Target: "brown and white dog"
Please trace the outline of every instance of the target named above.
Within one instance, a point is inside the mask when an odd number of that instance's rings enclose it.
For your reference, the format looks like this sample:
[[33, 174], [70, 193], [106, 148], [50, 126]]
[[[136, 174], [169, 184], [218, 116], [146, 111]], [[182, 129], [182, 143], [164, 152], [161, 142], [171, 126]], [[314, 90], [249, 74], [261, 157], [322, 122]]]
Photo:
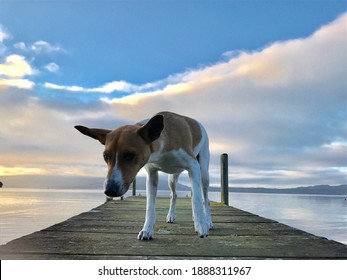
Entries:
[[171, 192], [170, 206], [167, 218], [167, 223], [173, 223], [176, 218], [176, 186], [180, 172], [187, 170], [191, 181], [193, 218], [195, 229], [200, 237], [206, 237], [212, 225], [208, 195], [209, 179], [208, 171], [210, 158], [208, 137], [206, 131], [200, 123], [190, 118], [169, 112], [161, 112], [149, 119], [133, 125], [126, 125], [112, 131], [103, 129], [74, 126], [80, 132], [101, 142], [105, 147], [103, 156], [108, 166], [108, 173], [104, 184], [106, 196], [117, 197], [124, 195], [135, 178], [139, 170], [144, 166], [147, 172], [146, 193], [147, 197], [146, 216], [143, 228], [138, 235], [138, 239], [143, 240], [153, 239], [155, 220], [155, 207], [158, 179], [158, 170], [170, 174], [168, 182]]

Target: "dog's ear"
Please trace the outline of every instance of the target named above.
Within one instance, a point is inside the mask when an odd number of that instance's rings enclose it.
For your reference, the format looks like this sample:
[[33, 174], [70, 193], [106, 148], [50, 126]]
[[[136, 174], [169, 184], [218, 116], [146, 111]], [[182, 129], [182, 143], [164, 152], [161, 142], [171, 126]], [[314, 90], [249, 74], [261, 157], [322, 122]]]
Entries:
[[92, 138], [100, 141], [101, 144], [105, 145], [106, 139], [107, 134], [111, 132], [111, 130], [102, 129], [94, 128], [89, 128], [82, 126], [78, 125], [74, 127], [83, 134]]
[[153, 117], [147, 122], [147, 123], [138, 130], [139, 135], [147, 142], [150, 143], [154, 141], [158, 138], [159, 138], [162, 131], [164, 127], [164, 117], [161, 115], [157, 115]]

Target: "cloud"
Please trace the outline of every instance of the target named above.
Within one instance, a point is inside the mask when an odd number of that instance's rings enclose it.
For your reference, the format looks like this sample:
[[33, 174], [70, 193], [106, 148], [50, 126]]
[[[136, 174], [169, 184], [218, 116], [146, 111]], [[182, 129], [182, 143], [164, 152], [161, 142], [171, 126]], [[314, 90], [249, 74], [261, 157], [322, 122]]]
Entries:
[[7, 49], [7, 48], [3, 42], [7, 39], [11, 38], [10, 37], [10, 35], [2, 25], [0, 25], [0, 55], [5, 53]]
[[[172, 75], [164, 79], [141, 85], [137, 85], [124, 81], [115, 81], [95, 87], [61, 85], [45, 82], [44, 88], [61, 91], [56, 99], [40, 94], [40, 99], [33, 90], [25, 91], [16, 90], [10, 94], [0, 94], [0, 118], [7, 120], [0, 128], [1, 145], [0, 150], [0, 163], [7, 168], [44, 168], [49, 174], [84, 174], [92, 176], [105, 176], [106, 169], [101, 156], [103, 147], [91, 139], [85, 139], [73, 129], [73, 125], [79, 124], [95, 127], [115, 128], [126, 123], [134, 123], [161, 111], [168, 110], [196, 118], [206, 127], [210, 137], [211, 159], [211, 185], [219, 185], [219, 153], [229, 152], [231, 185], [288, 187], [289, 186], [345, 183], [347, 178], [346, 148], [347, 138], [346, 132], [347, 114], [346, 110], [347, 88], [347, 54], [345, 50], [347, 46], [346, 29], [347, 13], [333, 22], [320, 28], [309, 37], [272, 43], [262, 49], [253, 51], [231, 51], [224, 54], [222, 60], [214, 64]], [[120, 91], [127, 94], [111, 94]], [[91, 94], [87, 93], [100, 93], [105, 95]]]
[[[163, 110], [171, 110], [197, 118], [207, 127], [211, 140], [211, 148], [214, 153], [213, 164], [218, 163], [218, 153], [224, 151], [230, 153], [234, 172], [241, 177], [251, 177], [250, 173], [259, 174], [268, 180], [248, 181], [250, 185], [265, 183], [272, 184], [296, 183], [300, 180], [309, 184], [319, 183], [323, 176], [322, 170], [327, 170], [327, 178], [347, 179], [346, 168], [347, 163], [343, 159], [344, 145], [334, 149], [328, 148], [332, 143], [347, 142], [346, 128], [347, 114], [346, 110], [347, 90], [347, 39], [346, 35], [347, 13], [335, 21], [319, 29], [309, 37], [273, 43], [263, 49], [251, 52], [239, 51], [228, 55], [229, 59], [213, 65], [187, 71], [168, 78], [163, 87], [150, 91], [144, 91], [120, 98], [103, 97], [102, 101], [110, 105], [117, 114], [136, 120]], [[267, 169], [277, 173], [279, 177], [267, 176]], [[239, 183], [236, 174], [233, 179]]]
[[31, 175], [45, 174], [46, 171], [44, 169], [36, 168], [32, 168], [14, 167], [9, 167], [1, 166], [0, 164], [0, 176], [4, 176], [11, 175], [9, 176], [18, 175], [28, 175], [33, 174]]
[[58, 85], [51, 83], [46, 82], [45, 84], [44, 82], [44, 87], [49, 88], [47, 89], [62, 90], [76, 92], [81, 92], [86, 91], [86, 89], [82, 87], [74, 86], [66, 86]]
[[48, 42], [41, 40], [42, 41], [38, 41], [31, 45], [31, 50], [37, 53], [46, 53], [61, 52], [65, 52], [65, 50], [61, 47], [57, 45], [54, 45]]
[[61, 67], [57, 64], [53, 62], [50, 63], [46, 65], [45, 66], [44, 68], [50, 72], [54, 73], [59, 72], [60, 68]]
[[4, 63], [0, 64], [0, 86], [6, 86], [13, 87], [24, 88], [28, 89], [33, 87], [34, 83], [26, 79], [23, 79], [23, 77], [32, 75], [36, 72], [33, 68], [26, 60], [23, 56], [15, 55], [11, 55], [6, 57]]
[[29, 80], [25, 79], [1, 79], [0, 77], [0, 86], [10, 87], [14, 87], [24, 89], [30, 89], [34, 87], [35, 85], [35, 83]]
[[5, 76], [12, 78], [16, 78], [21, 77], [28, 75], [32, 75], [34, 73], [33, 69], [29, 63], [27, 62], [23, 56], [15, 55], [11, 55], [7, 57], [6, 58], [4, 64], [0, 64], [0, 75]]
[[106, 84], [100, 87], [87, 89], [84, 91], [91, 92], [110, 93], [115, 92], [113, 91], [131, 92], [133, 88], [135, 86], [131, 84], [124, 81], [115, 81]]
[[116, 91], [119, 92], [123, 92], [130, 93], [147, 89], [149, 89], [155, 86], [155, 84], [150, 83], [142, 85], [136, 85], [123, 81], [112, 81], [114, 82], [107, 83], [99, 87], [86, 89], [85, 91], [88, 92], [93, 92], [106, 93], [108, 94]]
[[[312, 114], [319, 114], [315, 108], [309, 104], [309, 101], [331, 101], [335, 105], [345, 97], [344, 90], [347, 86], [347, 82], [344, 78], [346, 74], [347, 53], [345, 51], [346, 44], [345, 27], [347, 16], [344, 15], [331, 24], [323, 27], [307, 38], [275, 43], [259, 51], [251, 52], [240, 52], [238, 56], [224, 62], [198, 69], [194, 69], [168, 78], [166, 82], [162, 82], [163, 87], [150, 91], [136, 92], [132, 95], [121, 98], [103, 99], [113, 105], [120, 104], [141, 104], [142, 107], [153, 106], [156, 111], [164, 106], [172, 109], [170, 102], [174, 99], [192, 99], [204, 109], [211, 108], [211, 103], [218, 108], [225, 108], [227, 104], [231, 110], [217, 111], [219, 116], [223, 111], [229, 116], [246, 118], [255, 114], [262, 117], [266, 111], [273, 114], [282, 114], [278, 110], [280, 105], [288, 110], [301, 109], [294, 112], [306, 114], [306, 109], [310, 108]], [[157, 103], [151, 103], [152, 98], [156, 99]], [[295, 120], [295, 115], [289, 117]], [[204, 98], [199, 100], [198, 96]], [[199, 111], [206, 113], [203, 109]], [[252, 109], [251, 113], [247, 109]]]
[[55, 45], [46, 41], [42, 40], [40, 40], [28, 45], [29, 44], [23, 42], [19, 42], [14, 44], [14, 47], [19, 50], [26, 52], [33, 52], [37, 54], [46, 54], [66, 52], [66, 50], [60, 46], [59, 45]]
[[15, 48], [22, 51], [26, 51], [27, 49], [27, 47], [25, 43], [23, 42], [17, 42], [19, 43], [15, 43], [14, 46]]
[[[7, 47], [4, 43], [5, 40], [12, 37], [2, 25], [0, 25], [0, 55], [4, 55], [3, 62], [0, 62], [0, 87], [12, 87], [23, 89], [31, 89], [35, 86], [34, 82], [26, 78], [27, 76], [31, 76], [39, 74], [39, 71], [34, 68], [31, 64], [35, 62], [38, 56], [46, 55], [65, 51], [62, 47], [50, 43], [46, 41], [41, 40], [29, 45], [23, 42], [17, 42], [11, 47]], [[60, 68], [58, 64], [51, 62], [43, 67], [48, 71], [53, 73], [58, 72]], [[29, 52], [31, 56], [30, 63], [28, 61], [25, 55], [28, 55]], [[24, 55], [21, 55], [17, 54], [18, 52]]]
[[99, 108], [94, 104], [90, 108], [84, 104], [76, 103], [73, 108], [65, 109], [72, 101], [67, 99], [65, 104], [57, 107], [56, 100], [49, 101], [38, 98], [33, 90], [9, 89], [0, 89], [0, 119], [4, 121], [0, 127], [0, 169], [5, 171], [6, 175], [33, 174], [103, 176], [106, 168], [102, 155], [103, 146], [98, 143], [85, 138], [73, 126], [80, 124], [91, 126], [116, 127], [124, 124], [124, 120], [111, 115], [103, 108]]
[[10, 36], [8, 32], [6, 30], [1, 24], [0, 27], [0, 42], [1, 44], [4, 40], [9, 38]]
[[111, 82], [99, 87], [95, 88], [86, 88], [78, 86], [73, 86], [59, 85], [51, 83], [46, 83], [43, 85], [47, 88], [57, 90], [61, 90], [73, 92], [83, 92], [88, 93], [86, 92], [95, 93], [110, 93], [116, 91], [128, 92], [133, 86], [133, 85], [123, 81], [114, 81], [116, 82]]
[[68, 91], [75, 92], [94, 93], [98, 93], [109, 94], [114, 92], [133, 93], [139, 91], [147, 90], [155, 88], [161, 84], [166, 82], [164, 81], [160, 81], [153, 83], [147, 83], [143, 85], [137, 85], [123, 81], [113, 81], [97, 87], [91, 88], [87, 88], [75, 85], [71, 86], [63, 85], [59, 85], [48, 82], [44, 84], [45, 87], [51, 89]]

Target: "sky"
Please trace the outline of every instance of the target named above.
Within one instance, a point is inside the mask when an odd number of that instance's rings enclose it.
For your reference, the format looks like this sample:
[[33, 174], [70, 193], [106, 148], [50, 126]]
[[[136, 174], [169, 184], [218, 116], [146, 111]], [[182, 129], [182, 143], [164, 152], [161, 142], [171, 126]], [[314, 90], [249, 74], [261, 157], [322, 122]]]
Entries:
[[231, 187], [290, 187], [321, 184], [347, 184], [347, 1], [270, 1], [141, 1], [81, 0], [59, 1], [0, 0], [0, 176], [17, 175], [70, 175], [104, 177], [107, 169], [102, 157], [103, 146], [96, 141], [85, 137], [72, 127], [77, 124], [93, 127], [113, 129], [125, 124], [131, 124], [166, 110], [196, 118], [204, 125], [209, 135], [211, 156], [210, 169], [211, 185], [219, 185], [219, 158], [221, 153], [229, 153], [229, 178]]

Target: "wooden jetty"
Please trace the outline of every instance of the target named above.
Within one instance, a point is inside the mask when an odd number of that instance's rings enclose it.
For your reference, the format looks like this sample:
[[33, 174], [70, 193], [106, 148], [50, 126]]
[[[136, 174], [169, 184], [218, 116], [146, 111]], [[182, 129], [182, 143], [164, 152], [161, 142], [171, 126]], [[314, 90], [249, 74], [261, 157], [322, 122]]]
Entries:
[[157, 223], [154, 239], [150, 241], [140, 241], [136, 239], [144, 221], [146, 201], [144, 197], [133, 196], [122, 200], [112, 200], [96, 208], [45, 229], [12, 241], [5, 245], [0, 246], [0, 259], [7, 259], [347, 259], [347, 246], [343, 244], [310, 234], [274, 221], [219, 203], [211, 202], [212, 216], [214, 227], [207, 238], [201, 239], [195, 234], [191, 215], [191, 203], [189, 198], [177, 198], [177, 221], [173, 224], [166, 223], [165, 219], [169, 204], [169, 198], [157, 198]]

